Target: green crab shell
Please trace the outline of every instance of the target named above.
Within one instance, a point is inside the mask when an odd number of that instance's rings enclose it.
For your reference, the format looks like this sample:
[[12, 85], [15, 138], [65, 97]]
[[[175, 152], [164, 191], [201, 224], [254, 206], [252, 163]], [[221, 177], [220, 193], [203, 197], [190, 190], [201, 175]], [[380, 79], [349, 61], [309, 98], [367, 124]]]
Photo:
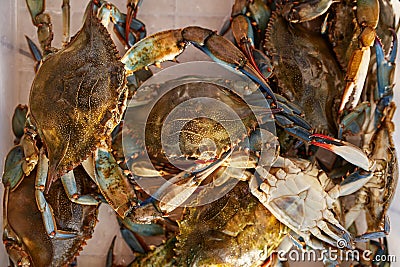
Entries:
[[106, 139], [121, 119], [125, 106], [127, 96], [125, 71], [115, 46], [106, 29], [90, 11], [87, 16], [83, 27], [66, 47], [45, 59], [35, 78], [31, 89], [29, 103], [31, 120], [47, 150], [50, 163], [49, 169], [51, 174], [50, 181], [54, 180], [79, 164], [99, 145], [100, 141]]

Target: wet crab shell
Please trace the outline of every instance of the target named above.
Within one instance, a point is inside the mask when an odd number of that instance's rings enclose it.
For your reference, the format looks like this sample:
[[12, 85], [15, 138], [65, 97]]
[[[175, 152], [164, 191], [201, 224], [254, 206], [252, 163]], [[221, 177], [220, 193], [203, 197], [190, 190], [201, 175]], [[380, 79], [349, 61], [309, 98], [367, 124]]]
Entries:
[[91, 11], [87, 16], [83, 27], [66, 47], [54, 54], [50, 55], [45, 59], [38, 72], [32, 85], [29, 102], [31, 120], [47, 150], [50, 162], [50, 171], [52, 175], [50, 182], [76, 166], [86, 158], [98, 145], [102, 140], [106, 139], [121, 119], [124, 110], [127, 95], [124, 65], [120, 62], [118, 52], [106, 29]]
[[[50, 238], [47, 234], [42, 220], [42, 216], [36, 205], [35, 196], [35, 178], [36, 170], [31, 175], [25, 178], [15, 190], [9, 193], [7, 212], [8, 224], [22, 241], [21, 247], [25, 252], [29, 254], [29, 258], [33, 266], [65, 266], [69, 263], [78, 255], [82, 248], [86, 244], [86, 240], [91, 238], [97, 221], [97, 206], [85, 206], [73, 203], [68, 199], [60, 179], [54, 183], [50, 192], [46, 197], [49, 203], [53, 208], [56, 222], [59, 229], [73, 232], [77, 234], [74, 238], [57, 240]], [[92, 186], [93, 184], [82, 167], [78, 166], [74, 171], [79, 192], [83, 194], [90, 193], [96, 193]]]
[[180, 233], [177, 237], [176, 252], [180, 266], [213, 266], [217, 265], [228, 266], [260, 266], [280, 244], [288, 231], [288, 229], [275, 218], [250, 192], [246, 183], [240, 182], [233, 190], [217, 201], [208, 205], [188, 209], [183, 220], [178, 222], [180, 227]]
[[274, 74], [276, 78], [278, 86], [278, 90], [296, 104], [302, 108], [305, 115], [305, 119], [311, 123], [313, 128], [327, 132], [335, 132], [336, 127], [335, 123], [334, 102], [339, 96], [340, 92], [339, 88], [343, 88], [343, 83], [344, 77], [335, 59], [324, 40], [319, 34], [312, 33], [306, 29], [301, 25], [290, 25], [284, 18], [279, 10], [273, 13], [266, 34], [264, 48], [272, 57], [274, 64]]

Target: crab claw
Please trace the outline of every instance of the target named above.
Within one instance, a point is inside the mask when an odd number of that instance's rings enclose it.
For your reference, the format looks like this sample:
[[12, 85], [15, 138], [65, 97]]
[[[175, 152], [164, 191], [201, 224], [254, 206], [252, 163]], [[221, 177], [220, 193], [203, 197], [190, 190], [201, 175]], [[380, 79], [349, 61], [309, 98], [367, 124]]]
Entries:
[[311, 140], [311, 144], [328, 150], [332, 152], [341, 157], [347, 161], [369, 172], [371, 168], [369, 159], [361, 149], [355, 146], [350, 143], [320, 134], [314, 134], [310, 136]]
[[299, 23], [309, 21], [325, 13], [329, 8], [334, 1], [330, 0], [325, 0], [319, 1], [313, 0], [304, 1], [296, 2], [298, 4], [293, 4], [293, 2], [288, 3], [284, 8], [284, 14], [287, 20], [293, 23]]
[[203, 169], [203, 167], [199, 169], [192, 172], [188, 172], [184, 171], [169, 180], [163, 185], [159, 188], [153, 196], [154, 197], [160, 200], [159, 208], [167, 213], [171, 212], [178, 207], [184, 204], [189, 198], [198, 188], [203, 181], [212, 173], [224, 163], [232, 154], [233, 150], [232, 149], [227, 152], [219, 159], [213, 162]]
[[359, 169], [351, 174], [342, 181], [340, 185], [340, 195], [342, 196], [349, 195], [357, 191], [367, 183], [373, 176], [373, 172]]
[[245, 55], [246, 55], [252, 65], [257, 69], [257, 65], [254, 59], [252, 51], [254, 50], [254, 35], [252, 27], [249, 18], [243, 15], [238, 15], [232, 19], [232, 24], [231, 22], [232, 32], [233, 36], [237, 44]]
[[378, 86], [376, 91], [375, 89], [375, 100], [378, 101], [377, 108], [375, 112], [375, 126], [377, 127], [381, 121], [384, 115], [384, 110], [389, 104], [393, 98], [393, 84], [395, 68], [395, 63], [397, 52], [398, 43], [396, 33], [391, 29], [393, 37], [393, 43], [392, 48], [387, 58], [386, 57], [379, 38], [375, 38], [375, 46], [377, 66], [377, 80]]
[[29, 49], [33, 58], [35, 61], [35, 72], [37, 72], [40, 65], [40, 63], [43, 57], [41, 52], [40, 50], [34, 42], [27, 36], [25, 36], [26, 39], [28, 43]]
[[371, 55], [370, 47], [365, 47], [354, 51], [348, 65], [346, 78], [347, 82], [341, 102], [339, 109], [339, 113], [342, 113], [345, 108], [348, 104], [350, 109], [356, 106], [360, 98], [361, 94], [366, 78], [368, 70], [369, 63]]
[[389, 234], [390, 230], [390, 224], [389, 217], [386, 215], [384, 219], [383, 225], [383, 229], [380, 231], [371, 232], [360, 235], [355, 238], [355, 242], [366, 242], [372, 240], [370, 239], [375, 239], [384, 238]]
[[223, 37], [210, 30], [194, 26], [183, 29], [182, 34], [183, 37], [186, 41], [191, 43], [208, 55], [212, 59], [216, 62], [231, 69], [237, 70], [244, 74], [257, 83], [258, 83], [273, 100], [276, 105], [278, 103], [272, 90], [266, 82], [264, 78], [248, 61], [245, 55], [232, 43]]
[[273, 100], [277, 106], [276, 97], [262, 75], [249, 63], [245, 55], [232, 43], [223, 37], [210, 30], [201, 27], [191, 26], [183, 29], [179, 29], [160, 32], [147, 37], [134, 45], [123, 57], [121, 61], [125, 64], [125, 68], [128, 75], [132, 75], [135, 71], [153, 64], [158, 64], [164, 61], [173, 60], [182, 53], [188, 44], [191, 43], [209, 56], [213, 60], [221, 65], [241, 72], [260, 85]]
[[131, 25], [134, 20], [135, 22], [136, 15], [138, 11], [138, 9], [142, 2], [142, 0], [129, 0], [127, 4], [127, 12], [125, 24], [125, 31], [126, 41], [129, 45], [129, 34], [131, 29]]
[[130, 47], [138, 41], [146, 36], [146, 32], [145, 25], [139, 20], [135, 19], [137, 8], [132, 11], [132, 5], [136, 7], [137, 2], [130, 4], [128, 2], [128, 13], [127, 15], [123, 13], [114, 5], [105, 1], [99, 1], [97, 5], [101, 5], [94, 8], [96, 8], [97, 15], [102, 22], [106, 28], [110, 20], [114, 25], [114, 31], [121, 42]]
[[272, 66], [269, 60], [265, 55], [265, 54], [258, 50], [254, 46], [254, 35], [252, 26], [249, 18], [243, 15], [238, 15], [232, 19], [232, 33], [234, 37], [236, 42], [240, 48], [242, 52], [246, 55], [254, 69], [265, 79], [271, 75], [272, 71]]

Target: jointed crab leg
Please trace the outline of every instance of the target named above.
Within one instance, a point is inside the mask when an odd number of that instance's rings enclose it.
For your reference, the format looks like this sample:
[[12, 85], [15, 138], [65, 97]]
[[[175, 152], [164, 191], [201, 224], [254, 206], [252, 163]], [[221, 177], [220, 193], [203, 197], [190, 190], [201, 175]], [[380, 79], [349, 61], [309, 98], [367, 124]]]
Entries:
[[116, 211], [119, 216], [123, 219], [128, 215], [135, 205], [136, 207], [135, 196], [131, 186], [109, 150], [105, 147], [99, 147], [95, 153], [95, 160], [94, 165], [96, 182], [105, 198], [112, 208]]
[[254, 47], [254, 38], [253, 29], [249, 18], [243, 15], [238, 15], [232, 19], [232, 33], [234, 37], [236, 42], [242, 51], [247, 57], [254, 68], [264, 79], [268, 78], [272, 73], [272, 65], [269, 59], [259, 50]]
[[[256, 32], [262, 36], [265, 31], [265, 28], [268, 23], [271, 11], [265, 3], [262, 0], [250, 1], [236, 0], [232, 8], [230, 24], [233, 36], [238, 46], [247, 57], [252, 65], [264, 78], [268, 78], [272, 73], [272, 65], [268, 57], [254, 46], [255, 40], [254, 32], [253, 28], [256, 23]], [[220, 34], [223, 35], [227, 30], [228, 25], [225, 26], [227, 27], [222, 29]], [[249, 19], [253, 19], [253, 22]]]
[[[182, 29], [172, 30], [157, 33], [146, 38], [133, 46], [125, 55], [122, 60], [129, 75], [138, 70], [153, 64], [158, 64], [167, 60], [173, 60], [180, 55], [189, 43], [194, 45], [208, 55], [212, 59], [223, 66], [239, 71], [258, 83], [274, 101], [275, 104], [277, 101], [271, 89], [262, 76], [249, 62], [244, 54], [230, 42], [223, 37], [210, 30], [195, 26]], [[168, 47], [168, 50], [160, 50], [159, 47]]]
[[[132, 25], [138, 25], [134, 27], [134, 30], [141, 32], [144, 32], [144, 36], [140, 35], [142, 40], [145, 36], [144, 26], [145, 25], [135, 18], [137, 17], [136, 16], [139, 8], [143, 0], [128, 0], [127, 3], [127, 13], [125, 23], [125, 36], [129, 36], [131, 32], [132, 28]], [[134, 43], [130, 44], [129, 42], [129, 47], [131, 47]], [[128, 41], [128, 38], [125, 39]]]
[[370, 143], [370, 140], [375, 132], [379, 127], [387, 114], [387, 110], [393, 98], [393, 81], [395, 66], [395, 62], [398, 43], [395, 33], [393, 33], [393, 45], [388, 57], [386, 59], [381, 43], [377, 37], [375, 41], [377, 68], [377, 87], [374, 91], [374, 99], [370, 102], [366, 101], [360, 104], [352, 111], [344, 117], [339, 125], [339, 138], [342, 138], [343, 134], [349, 132], [353, 135], [358, 135], [362, 133], [364, 134], [363, 141], [364, 145], [368, 147]]
[[64, 47], [70, 40], [70, 7], [69, 0], [63, 0], [62, 7], [63, 25], [63, 40], [62, 40]]
[[37, 72], [40, 65], [41, 61], [43, 57], [41, 52], [39, 48], [36, 45], [29, 37], [25, 36], [28, 43], [29, 48], [32, 56], [35, 61], [35, 68], [34, 66], [35, 72]]
[[43, 148], [40, 154], [40, 163], [38, 166], [35, 184], [36, 189], [35, 192], [37, 204], [38, 208], [42, 214], [42, 216], [45, 228], [48, 235], [57, 239], [62, 239], [75, 237], [75, 233], [70, 233], [63, 231], [57, 230], [56, 225], [55, 218], [54, 218], [52, 209], [45, 199], [44, 195], [44, 191], [47, 178], [48, 165], [48, 161], [44, 154]]
[[45, 4], [43, 0], [25, 0], [28, 7], [29, 11], [31, 15], [33, 24], [38, 28], [38, 37], [42, 50], [46, 54], [52, 52], [51, 45], [53, 38], [52, 26], [51, 21], [49, 14], [44, 13], [45, 8]]
[[375, 111], [375, 127], [377, 128], [383, 119], [386, 107], [388, 107], [393, 98], [393, 83], [395, 67], [395, 62], [397, 53], [398, 43], [397, 36], [393, 29], [392, 31], [393, 41], [392, 49], [389, 53], [388, 57], [386, 57], [380, 41], [377, 37], [375, 40], [375, 44], [377, 67], [377, 71], [378, 79], [377, 77], [378, 87], [375, 91], [375, 100], [379, 102], [377, 102], [377, 107]]
[[376, 36], [375, 30], [379, 20], [379, 4], [378, 0], [357, 0], [357, 21], [361, 28], [361, 32], [359, 39], [360, 44], [358, 49], [354, 51], [348, 65], [346, 78], [347, 82], [339, 110], [340, 114], [344, 110], [347, 103], [351, 100], [350, 108], [354, 108], [358, 103], [366, 78], [371, 53], [370, 48], [374, 43]]
[[[129, 10], [130, 5], [128, 5], [128, 15], [123, 13], [113, 4], [103, 0], [94, 0], [93, 2], [96, 4], [97, 16], [101, 19], [104, 26], [107, 27], [110, 19], [114, 25], [114, 30], [121, 42], [125, 44], [128, 48], [133, 46], [137, 42], [142, 39], [146, 36], [146, 32], [145, 25], [140, 21], [133, 17], [128, 17], [131, 12], [137, 12], [135, 11]], [[135, 7], [138, 8], [138, 6]]]

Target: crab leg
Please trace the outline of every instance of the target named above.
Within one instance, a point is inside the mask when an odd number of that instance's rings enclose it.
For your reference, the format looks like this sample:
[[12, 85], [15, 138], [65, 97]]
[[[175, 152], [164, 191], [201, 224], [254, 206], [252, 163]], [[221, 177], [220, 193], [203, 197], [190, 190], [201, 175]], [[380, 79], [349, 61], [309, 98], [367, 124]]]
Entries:
[[[123, 220], [131, 211], [134, 206], [136, 206], [135, 195], [127, 179], [122, 172], [119, 166], [110, 152], [106, 147], [101, 147], [96, 150], [93, 163], [91, 163], [94, 169], [94, 175], [96, 182], [107, 201]], [[90, 171], [85, 167], [89, 174], [93, 173], [93, 171]]]
[[[132, 31], [132, 29], [138, 32], [144, 32], [144, 34], [140, 39], [144, 38], [146, 33], [145, 32], [144, 24], [138, 20], [136, 18], [137, 13], [140, 6], [143, 0], [128, 0], [127, 3], [127, 13], [125, 23], [125, 36], [129, 36], [129, 35]], [[130, 44], [129, 45], [130, 48], [134, 43]], [[128, 43], [128, 39], [126, 39], [127, 41]], [[131, 26], [136, 25], [133, 27]], [[137, 39], [136, 42], [138, 41]]]
[[[276, 105], [277, 99], [263, 77], [248, 61], [246, 57], [234, 44], [210, 30], [194, 26], [182, 29], [172, 30], [157, 33], [148, 37], [137, 43], [123, 56], [122, 61], [125, 65], [128, 74], [129, 74], [153, 64], [159, 64], [164, 61], [169, 60], [173, 60], [180, 55], [189, 43], [194, 45], [205, 53], [216, 62], [224, 66], [244, 74], [260, 85], [273, 100]], [[161, 47], [167, 47], [168, 50], [158, 49]]]
[[366, 233], [361, 235], [361, 236], [356, 237], [355, 240], [357, 242], [366, 242], [372, 239], [377, 239], [386, 237], [386, 235], [388, 235], [390, 231], [390, 224], [389, 217], [386, 215], [384, 218], [383, 226], [383, 230], [382, 231], [378, 231]]
[[70, 7], [69, 0], [63, 0], [62, 7], [63, 25], [63, 38], [62, 42], [64, 47], [70, 40]]
[[32, 56], [35, 61], [35, 68], [34, 66], [35, 72], [37, 72], [40, 65], [41, 61], [43, 57], [41, 52], [39, 48], [37, 46], [29, 37], [25, 36], [28, 43], [29, 48]]
[[[138, 20], [133, 17], [128, 18], [126, 14], [122, 13], [116, 6], [108, 2], [101, 0], [94, 1], [97, 5], [97, 15], [101, 20], [104, 26], [107, 27], [110, 21], [111, 20], [114, 25], [114, 30], [118, 37], [121, 42], [125, 44], [128, 48], [133, 46], [137, 42], [142, 39], [146, 36], [146, 31], [145, 26], [142, 22]], [[128, 7], [128, 15], [133, 11], [129, 11], [129, 4]]]
[[32, 20], [33, 24], [37, 27], [38, 35], [39, 42], [44, 53], [46, 55], [51, 52], [52, 52], [51, 43], [53, 39], [52, 25], [50, 15], [44, 12], [45, 6], [44, 0], [25, 0], [30, 13]]
[[[262, 52], [254, 47], [255, 39], [253, 27], [256, 23], [257, 33], [263, 36], [267, 24], [270, 16], [271, 12], [267, 5], [262, 0], [250, 1], [236, 0], [232, 8], [230, 24], [233, 36], [238, 46], [247, 57], [252, 65], [260, 75], [267, 79], [272, 73], [272, 64], [266, 55]], [[221, 35], [228, 30], [227, 28], [222, 30]], [[249, 12], [249, 16], [246, 14]], [[250, 16], [253, 21], [250, 20]]]
[[379, 20], [379, 4], [378, 0], [357, 0], [357, 21], [361, 28], [361, 33], [359, 37], [360, 44], [360, 48], [354, 51], [348, 65], [346, 78], [347, 82], [346, 86], [339, 109], [339, 113], [343, 112], [347, 104], [351, 101], [349, 107], [350, 109], [355, 107], [359, 101], [366, 77], [371, 53], [370, 48], [374, 43], [376, 36], [375, 30]]
[[393, 41], [392, 48], [387, 58], [386, 57], [379, 38], [375, 38], [375, 43], [377, 66], [377, 78], [378, 86], [376, 91], [375, 89], [375, 100], [378, 101], [376, 110], [375, 111], [375, 127], [377, 128], [383, 119], [385, 110], [389, 105], [393, 98], [393, 80], [395, 68], [395, 62], [397, 53], [398, 43], [397, 36], [395, 32], [392, 30]]
[[312, 128], [310, 124], [302, 118], [300, 109], [285, 99], [284, 97], [276, 95], [278, 102], [278, 108], [281, 112], [274, 114], [275, 118], [278, 125], [282, 127], [288, 133], [308, 144], [314, 145], [330, 151], [346, 160], [347, 161], [367, 171], [371, 168], [369, 159], [361, 149], [351, 144], [351, 143], [340, 140], [321, 134], [312, 134]]
[[44, 192], [47, 178], [48, 166], [48, 160], [44, 154], [43, 148], [40, 152], [40, 158], [39, 163], [37, 170], [35, 185], [36, 189], [35, 192], [36, 200], [38, 208], [42, 215], [43, 220], [46, 231], [49, 237], [59, 239], [66, 239], [75, 237], [77, 235], [74, 233], [57, 230], [55, 219], [53, 214], [53, 210], [47, 202], [44, 196]]
[[205, 169], [198, 170], [191, 173], [186, 172], [182, 172], [178, 175], [174, 176], [171, 180], [169, 180], [163, 185], [153, 194], [152, 198], [160, 199], [160, 203], [159, 205], [160, 209], [168, 213], [172, 211], [184, 203], [194, 192], [207, 177], [214, 171], [223, 164], [224, 161], [231, 156], [232, 150], [228, 151], [230, 152], [226, 152], [224, 156], [216, 161], [207, 166]]
[[312, 20], [326, 12], [334, 1], [330, 0], [309, 0], [302, 2], [296, 2], [297, 4], [293, 6], [293, 4], [287, 4], [290, 5], [284, 9], [287, 10], [285, 15], [287, 20], [294, 23], [304, 22]]
[[238, 15], [232, 19], [232, 33], [234, 37], [236, 42], [242, 51], [247, 57], [249, 61], [256, 71], [265, 79], [269, 77], [272, 73], [272, 65], [270, 61], [266, 55], [259, 50], [255, 49], [254, 44], [254, 38], [253, 29], [249, 18], [243, 15]]
[[62, 176], [61, 179], [63, 185], [66, 193], [71, 202], [72, 202], [83, 205], [97, 205], [100, 203], [96, 199], [89, 195], [79, 195], [73, 171], [69, 171], [69, 172]]

